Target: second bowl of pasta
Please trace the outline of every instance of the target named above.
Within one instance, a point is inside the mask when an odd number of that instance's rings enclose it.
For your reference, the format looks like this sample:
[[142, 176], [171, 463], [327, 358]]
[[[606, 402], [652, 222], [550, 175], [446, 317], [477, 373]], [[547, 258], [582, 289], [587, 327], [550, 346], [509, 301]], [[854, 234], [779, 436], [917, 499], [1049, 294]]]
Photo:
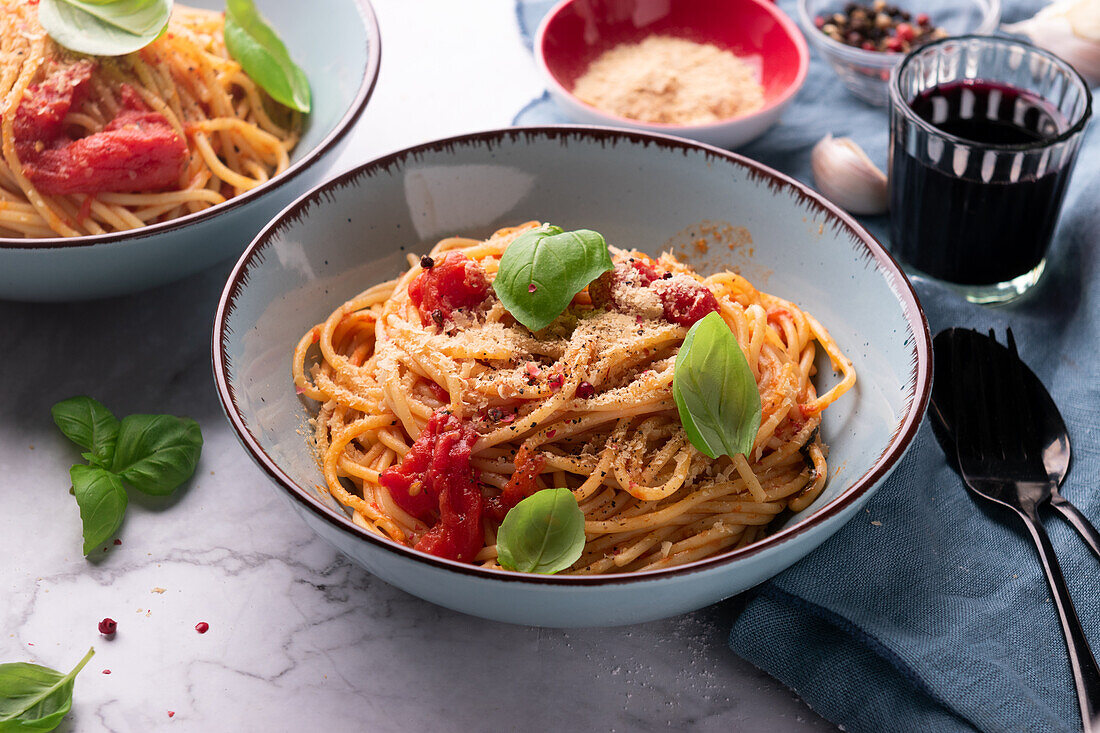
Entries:
[[[131, 292], [169, 282], [236, 255], [271, 216], [320, 179], [369, 99], [380, 67], [380, 42], [376, 20], [368, 1], [326, 2], [314, 12], [302, 15], [299, 4], [265, 0], [191, 0], [186, 4], [151, 1], [141, 17], [148, 27], [117, 19], [130, 33], [78, 8], [59, 11], [57, 4], [0, 0], [0, 34], [8, 56], [0, 134], [0, 298], [37, 301], [77, 300]], [[110, 16], [113, 6], [95, 11]]]

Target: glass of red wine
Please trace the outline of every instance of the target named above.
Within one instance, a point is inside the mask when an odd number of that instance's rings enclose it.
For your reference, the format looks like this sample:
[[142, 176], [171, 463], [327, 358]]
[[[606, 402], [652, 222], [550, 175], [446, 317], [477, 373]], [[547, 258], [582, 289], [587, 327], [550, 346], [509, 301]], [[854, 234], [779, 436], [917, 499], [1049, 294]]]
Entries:
[[1092, 109], [1088, 84], [1069, 64], [1050, 53], [1018, 40], [989, 36], [959, 36], [936, 41], [913, 51], [893, 71], [889, 87], [891, 116], [890, 183], [892, 250], [912, 277], [929, 277], [951, 285], [974, 303], [1003, 303], [1021, 296], [1040, 279], [1068, 181]]

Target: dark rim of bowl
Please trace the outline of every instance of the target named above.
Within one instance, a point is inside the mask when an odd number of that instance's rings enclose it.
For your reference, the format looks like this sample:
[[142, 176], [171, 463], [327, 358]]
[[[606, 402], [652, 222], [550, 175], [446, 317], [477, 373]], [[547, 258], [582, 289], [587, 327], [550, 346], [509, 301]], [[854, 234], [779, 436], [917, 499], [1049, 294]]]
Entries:
[[[1024, 40], [999, 36], [970, 34], [944, 38], [921, 46], [908, 54], [893, 68], [888, 85], [890, 108], [893, 113], [900, 115], [928, 135], [947, 140], [954, 144], [983, 150], [1025, 152], [1052, 147], [1071, 139], [1085, 129], [1092, 115], [1093, 98], [1089, 84], [1077, 69], [1056, 54]], [[916, 57], [930, 49], [949, 44], [970, 41], [980, 41], [1022, 48], [1046, 57], [1080, 85], [1085, 97], [1085, 106], [1077, 120], [1057, 136], [1027, 143], [1001, 145], [985, 143], [947, 133], [926, 120], [916, 113], [905, 98], [901, 89], [901, 75]]]
[[56, 237], [32, 239], [8, 237], [0, 237], [0, 249], [18, 249], [29, 250], [92, 246], [100, 244], [150, 237], [206, 220], [260, 198], [287, 183], [311, 166], [348, 133], [365, 108], [373, 92], [379, 73], [381, 49], [381, 37], [376, 15], [369, 0], [353, 0], [359, 10], [366, 37], [367, 61], [362, 80], [354, 98], [341, 118], [325, 138], [301, 159], [289, 166], [286, 171], [243, 194], [198, 212], [167, 221], [127, 231], [75, 237]]
[[590, 113], [614, 121], [616, 125], [640, 126], [658, 133], [675, 134], [687, 133], [692, 134], [704, 133], [733, 123], [751, 119], [763, 113], [782, 107], [791, 101], [803, 85], [808, 75], [810, 63], [810, 53], [807, 41], [796, 22], [774, 4], [774, 0], [748, 0], [773, 17], [784, 30], [798, 51], [799, 60], [796, 77], [776, 98], [769, 100], [760, 108], [744, 113], [703, 124], [685, 124], [654, 122], [632, 119], [611, 113], [587, 103], [577, 97], [559, 81], [547, 63], [543, 49], [546, 32], [551, 22], [567, 8], [579, 0], [560, 0], [541, 20], [534, 36], [533, 49], [537, 65], [549, 83], [573, 101], [587, 109]]
[[[844, 211], [798, 181], [750, 159], [722, 149], [676, 137], [622, 129], [579, 125], [557, 125], [507, 128], [467, 134], [424, 143], [373, 160], [317, 186], [284, 209], [251, 242], [235, 266], [219, 300], [212, 333], [212, 365], [218, 393], [225, 414], [243, 446], [262, 470], [304, 507], [339, 530], [349, 533], [381, 550], [440, 569], [450, 570], [487, 580], [560, 586], [586, 586], [641, 582], [696, 573], [768, 550], [812, 529], [850, 506], [894, 468], [915, 436], [930, 398], [932, 366], [931, 333], [915, 291], [897, 263], [875, 238]], [[747, 169], [753, 177], [764, 179], [771, 190], [789, 189], [800, 202], [813, 206], [849, 232], [852, 240], [866, 248], [861, 257], [871, 262], [880, 273], [893, 276], [894, 290], [913, 334], [912, 375], [914, 390], [903, 418], [883, 453], [846, 491], [803, 520], [744, 547], [680, 566], [652, 571], [594, 576], [539, 575], [488, 569], [431, 556], [375, 535], [324, 505], [311, 491], [296, 484], [261, 447], [241, 418], [227, 375], [226, 321], [236, 299], [247, 282], [252, 259], [289, 225], [299, 219], [314, 205], [321, 206], [332, 193], [376, 172], [390, 172], [425, 153], [437, 152], [457, 144], [482, 144], [490, 147], [507, 137], [520, 137], [552, 139], [573, 136], [606, 143], [619, 141], [681, 151], [700, 152]]]

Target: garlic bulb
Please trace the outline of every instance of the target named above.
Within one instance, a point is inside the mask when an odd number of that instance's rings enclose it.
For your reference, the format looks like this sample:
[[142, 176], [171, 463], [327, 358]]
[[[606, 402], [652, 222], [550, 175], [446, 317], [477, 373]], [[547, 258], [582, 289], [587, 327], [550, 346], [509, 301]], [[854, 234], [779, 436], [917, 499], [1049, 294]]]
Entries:
[[851, 213], [869, 215], [885, 213], [888, 207], [887, 176], [877, 168], [858, 144], [848, 138], [835, 138], [830, 134], [818, 142], [812, 150], [811, 163], [815, 184], [824, 195]]
[[1026, 36], [1035, 44], [1053, 52], [1069, 63], [1086, 79], [1090, 86], [1100, 85], [1100, 3], [1096, 0], [1058, 0], [1040, 10], [1033, 18], [1018, 23], [1004, 26], [1004, 30]]

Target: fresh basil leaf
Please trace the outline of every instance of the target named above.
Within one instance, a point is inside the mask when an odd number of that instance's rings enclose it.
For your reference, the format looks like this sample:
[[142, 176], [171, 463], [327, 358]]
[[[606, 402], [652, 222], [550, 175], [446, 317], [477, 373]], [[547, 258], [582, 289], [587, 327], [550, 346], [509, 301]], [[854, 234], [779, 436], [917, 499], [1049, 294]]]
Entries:
[[95, 653], [91, 647], [82, 660], [68, 673], [64, 675], [47, 667], [26, 663], [14, 663], [0, 664], [0, 733], [16, 732], [23, 733], [53, 731], [71, 709], [74, 679]]
[[87, 396], [78, 396], [57, 403], [50, 409], [55, 423], [65, 436], [81, 447], [88, 449], [91, 452], [82, 454], [91, 464], [109, 469], [112, 461], [119, 428], [119, 421], [107, 408], [97, 401]]
[[531, 573], [552, 574], [568, 568], [580, 557], [585, 543], [584, 517], [571, 490], [562, 488], [541, 490], [521, 501], [508, 512], [498, 531], [497, 538], [498, 560], [505, 569]]
[[203, 443], [200, 428], [194, 420], [166, 415], [129, 415], [121, 421], [112, 470], [133, 487], [145, 493], [155, 495], [167, 495], [194, 474]]
[[111, 2], [96, 2], [88, 0], [39, 0], [39, 21], [53, 39], [60, 45], [77, 52], [101, 56], [120, 56], [139, 50], [156, 39], [166, 29], [174, 0], [115, 0]]
[[505, 250], [493, 286], [504, 306], [517, 320], [533, 332], [545, 327], [565, 310], [575, 295], [601, 274], [614, 268], [605, 240], [599, 233], [589, 230], [565, 232], [557, 226], [543, 225], [519, 235]]
[[128, 497], [118, 476], [102, 468], [77, 464], [71, 467], [70, 475], [83, 526], [83, 553], [87, 555], [110, 539], [121, 525], [128, 502]]
[[241, 64], [242, 69], [274, 99], [286, 106], [307, 114], [312, 106], [309, 83], [305, 73], [292, 61], [284, 44], [276, 33], [259, 14], [252, 0], [227, 0], [224, 27], [224, 39], [230, 55]]
[[678, 353], [674, 368], [673, 395], [684, 428], [692, 445], [712, 459], [722, 455], [748, 454], [752, 447], [761, 421], [761, 406], [759, 392], [754, 376], [734, 335], [719, 314], [711, 312], [690, 328]]

